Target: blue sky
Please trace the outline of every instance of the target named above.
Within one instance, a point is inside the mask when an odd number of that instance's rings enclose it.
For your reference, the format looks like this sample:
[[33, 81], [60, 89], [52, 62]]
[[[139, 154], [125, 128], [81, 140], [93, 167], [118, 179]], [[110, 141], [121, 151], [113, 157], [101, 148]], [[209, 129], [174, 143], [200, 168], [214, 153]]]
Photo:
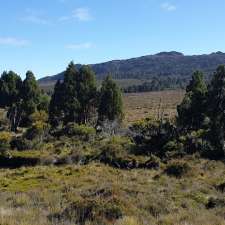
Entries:
[[0, 0], [0, 72], [7, 70], [14, 70], [24, 78], [26, 70], [32, 70], [38, 78], [48, 75], [53, 75], [65, 69], [68, 63], [72, 60], [76, 63], [85, 63], [85, 64], [102, 62], [114, 59], [122, 59], [157, 53], [161, 51], [169, 51], [173, 50], [182, 52], [189, 55], [194, 54], [210, 53], [217, 51], [225, 51], [225, 0], [219, 0], [100, 0], [6, 0]]

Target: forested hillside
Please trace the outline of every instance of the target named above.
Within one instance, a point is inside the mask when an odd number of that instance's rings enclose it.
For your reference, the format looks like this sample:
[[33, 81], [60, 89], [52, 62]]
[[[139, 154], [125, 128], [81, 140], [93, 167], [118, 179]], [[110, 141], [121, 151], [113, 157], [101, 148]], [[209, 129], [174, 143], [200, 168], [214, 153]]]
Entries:
[[[183, 78], [188, 77], [190, 78], [192, 74], [195, 70], [200, 70], [204, 72], [206, 76], [212, 74], [218, 66], [225, 63], [225, 53], [219, 52], [213, 53], [211, 54], [186, 56], [181, 53], [177, 52], [160, 52], [162, 53], [124, 60], [116, 60], [108, 62], [97, 64], [90, 65], [93, 70], [96, 74], [97, 79], [103, 79], [107, 74], [111, 74], [114, 79], [150, 79], [154, 77], [179, 77]], [[40, 79], [38, 83], [42, 84], [47, 82], [51, 83], [55, 83], [59, 79], [63, 79], [64, 71], [54, 76], [51, 76]], [[81, 64], [76, 67], [80, 68]]]

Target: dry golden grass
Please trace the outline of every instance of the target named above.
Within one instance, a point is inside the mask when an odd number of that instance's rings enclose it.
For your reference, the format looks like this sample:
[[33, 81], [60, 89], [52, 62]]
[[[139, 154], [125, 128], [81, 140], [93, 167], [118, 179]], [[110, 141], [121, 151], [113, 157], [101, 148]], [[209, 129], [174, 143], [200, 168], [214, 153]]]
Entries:
[[125, 119], [125, 123], [129, 124], [138, 120], [148, 117], [152, 117], [157, 119], [158, 117], [162, 115], [165, 117], [169, 118], [173, 118], [176, 114], [176, 108], [178, 104], [180, 104], [184, 96], [185, 92], [181, 90], [175, 90], [177, 91], [170, 90], [172, 91], [149, 92], [145, 93], [136, 93], [124, 94]]

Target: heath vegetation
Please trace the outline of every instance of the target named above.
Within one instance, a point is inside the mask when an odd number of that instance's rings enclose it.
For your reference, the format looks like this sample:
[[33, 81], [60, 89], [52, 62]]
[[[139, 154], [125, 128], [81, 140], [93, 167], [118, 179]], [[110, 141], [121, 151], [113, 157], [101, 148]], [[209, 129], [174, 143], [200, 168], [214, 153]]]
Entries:
[[[101, 225], [146, 225], [150, 224], [165, 225], [225, 224], [225, 200], [224, 196], [225, 186], [225, 147], [225, 117], [224, 113], [225, 103], [225, 66], [219, 66], [213, 75], [211, 81], [206, 83], [202, 72], [195, 71], [185, 91], [169, 91], [150, 94], [140, 94], [141, 101], [137, 100], [139, 94], [130, 95], [124, 94], [111, 76], [106, 76], [101, 85], [97, 85], [95, 74], [89, 66], [76, 67], [71, 61], [64, 74], [64, 79], [58, 80], [51, 95], [41, 90], [32, 72], [28, 71], [24, 80], [14, 72], [4, 72], [0, 79], [0, 203], [0, 225], [48, 225], [59, 224], [70, 225], [74, 224], [81, 225], [96, 224]], [[141, 118], [134, 114], [143, 108], [146, 113], [142, 113]], [[158, 96], [153, 101], [151, 96]], [[167, 96], [168, 102], [162, 95]]]

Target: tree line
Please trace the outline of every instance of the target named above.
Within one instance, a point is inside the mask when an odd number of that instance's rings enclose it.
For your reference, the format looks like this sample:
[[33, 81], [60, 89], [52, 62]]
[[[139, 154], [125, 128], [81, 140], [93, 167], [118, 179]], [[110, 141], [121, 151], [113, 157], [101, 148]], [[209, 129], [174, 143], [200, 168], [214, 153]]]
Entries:
[[161, 77], [153, 77], [152, 79], [141, 84], [137, 85], [132, 85], [122, 89], [126, 93], [146, 92], [157, 91], [161, 91], [171, 89], [185, 89], [188, 83], [188, 79], [187, 78], [173, 77], [165, 77], [167, 78]]
[[224, 145], [225, 141], [225, 66], [219, 66], [213, 76], [211, 82], [207, 85], [204, 79], [203, 73], [199, 71], [195, 71], [186, 89], [186, 94], [181, 104], [177, 106], [177, 117], [172, 122], [167, 119], [161, 118], [157, 120], [153, 120], [150, 118], [140, 121], [131, 126], [132, 136], [137, 148], [137, 152], [143, 154], [154, 154], [160, 157], [176, 157], [188, 154], [200, 154], [201, 156], [213, 159], [224, 159], [225, 155], [225, 149]]
[[51, 98], [40, 89], [33, 73], [29, 70], [26, 74], [26, 78], [22, 81], [21, 77], [12, 71], [3, 73], [0, 79], [0, 108], [7, 108], [7, 116], [10, 121], [10, 130], [16, 132], [18, 127], [29, 127], [32, 123], [32, 115], [36, 112], [45, 112], [48, 116], [48, 122], [52, 128], [70, 123], [74, 123], [83, 124], [92, 123], [100, 124], [102, 121], [107, 120], [111, 121], [116, 120], [121, 121], [123, 117], [122, 96], [120, 88], [115, 83], [110, 76], [107, 76], [103, 82], [100, 90], [97, 90], [95, 75], [89, 66], [83, 66], [78, 70], [73, 62], [71, 62], [66, 69], [64, 80], [59, 80], [56, 84]]
[[[59, 80], [56, 84], [51, 98], [41, 91], [33, 73], [28, 71], [24, 80], [18, 75], [12, 71], [3, 73], [0, 79], [0, 107], [6, 108], [11, 131], [17, 132], [18, 127], [23, 127], [27, 128], [22, 141], [36, 139], [38, 143], [42, 142], [45, 132], [49, 135], [77, 135], [82, 133], [85, 137], [107, 124], [107, 132], [111, 132], [114, 127], [121, 123], [124, 117], [123, 108], [122, 94], [120, 89], [110, 76], [107, 76], [102, 83], [101, 87], [97, 88], [94, 72], [87, 66], [82, 66], [78, 70], [72, 61], [66, 69], [64, 80]], [[186, 154], [195, 153], [215, 159], [223, 159], [225, 155], [224, 140], [225, 142], [225, 66], [219, 66], [213, 76], [211, 82], [206, 84], [203, 73], [199, 71], [195, 71], [186, 89], [186, 94], [181, 104], [177, 106], [177, 116], [173, 122], [162, 117], [157, 120], [147, 118], [130, 126], [123, 135], [130, 138], [135, 144], [135, 148], [131, 149], [137, 153], [148, 155], [154, 154], [160, 157], [176, 156]], [[22, 143], [15, 140], [10, 144], [17, 147]], [[8, 140], [4, 133], [4, 139]]]

